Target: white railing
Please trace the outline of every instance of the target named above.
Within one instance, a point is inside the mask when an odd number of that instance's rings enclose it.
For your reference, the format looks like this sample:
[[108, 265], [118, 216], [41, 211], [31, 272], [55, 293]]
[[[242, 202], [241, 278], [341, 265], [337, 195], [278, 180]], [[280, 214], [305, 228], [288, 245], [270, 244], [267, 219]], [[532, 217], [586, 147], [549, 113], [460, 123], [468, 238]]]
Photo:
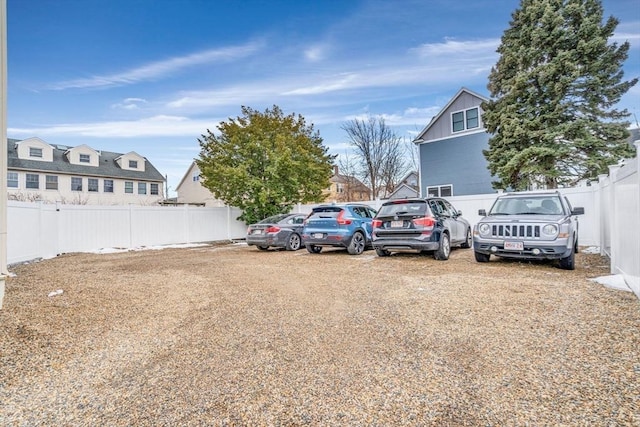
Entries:
[[[185, 206], [171, 207], [70, 205], [58, 205], [9, 201], [7, 216], [8, 225], [7, 260], [9, 264], [40, 258], [52, 257], [62, 253], [94, 251], [103, 248], [130, 248], [146, 246], [231, 240], [245, 238], [246, 224], [235, 219], [242, 213], [238, 208], [212, 208]], [[610, 167], [610, 174], [601, 176], [597, 184], [561, 189], [574, 207], [584, 207], [586, 213], [579, 217], [579, 246], [597, 246], [611, 261], [611, 273], [623, 275], [627, 283], [640, 299], [640, 161], [638, 156], [620, 166]], [[457, 196], [448, 198], [473, 225], [480, 219], [478, 209], [489, 210], [498, 193], [468, 196]], [[297, 205], [291, 212], [309, 212], [315, 205]], [[377, 200], [365, 203], [377, 209], [383, 201]], [[636, 142], [636, 148], [640, 153], [640, 142]]]

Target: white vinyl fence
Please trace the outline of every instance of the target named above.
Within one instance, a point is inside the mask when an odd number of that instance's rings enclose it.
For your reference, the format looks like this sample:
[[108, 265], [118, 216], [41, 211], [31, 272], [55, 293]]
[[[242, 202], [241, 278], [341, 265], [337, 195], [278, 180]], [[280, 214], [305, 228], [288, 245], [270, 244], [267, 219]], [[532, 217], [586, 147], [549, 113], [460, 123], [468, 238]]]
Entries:
[[38, 258], [48, 258], [64, 253], [94, 251], [103, 248], [132, 248], [146, 246], [208, 242], [245, 238], [246, 228], [244, 223], [235, 219], [242, 213], [239, 209], [226, 207], [212, 208], [185, 206], [111, 206], [50, 204], [9, 201], [7, 211], [8, 232], [7, 241], [7, 263], [11, 264]]
[[[242, 213], [238, 208], [212, 208], [185, 206], [146, 207], [142, 206], [106, 206], [45, 204], [8, 201], [7, 263], [11, 264], [34, 259], [52, 257], [62, 253], [94, 251], [103, 248], [131, 248], [146, 246], [219, 241], [245, 238], [246, 224], [235, 219]], [[574, 207], [584, 207], [586, 213], [579, 217], [579, 246], [598, 246], [602, 254], [611, 259], [611, 273], [623, 275], [627, 284], [640, 299], [640, 161], [638, 156], [619, 166], [611, 167], [609, 175], [604, 175], [593, 185], [561, 189]], [[477, 214], [479, 209], [489, 210], [498, 193], [469, 196], [458, 196], [447, 198], [474, 225], [480, 218]], [[291, 211], [307, 213], [316, 205], [298, 205]], [[377, 209], [383, 201], [366, 202]], [[636, 148], [640, 153], [640, 142], [636, 142]]]

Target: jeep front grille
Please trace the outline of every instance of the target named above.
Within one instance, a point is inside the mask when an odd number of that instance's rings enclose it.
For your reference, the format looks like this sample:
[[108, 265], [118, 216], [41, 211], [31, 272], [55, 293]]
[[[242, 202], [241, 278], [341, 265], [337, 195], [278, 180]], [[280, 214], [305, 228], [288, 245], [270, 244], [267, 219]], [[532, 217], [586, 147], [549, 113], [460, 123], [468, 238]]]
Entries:
[[525, 225], [519, 224], [517, 225], [492, 225], [491, 231], [492, 237], [499, 238], [523, 238], [540, 239], [540, 225]]

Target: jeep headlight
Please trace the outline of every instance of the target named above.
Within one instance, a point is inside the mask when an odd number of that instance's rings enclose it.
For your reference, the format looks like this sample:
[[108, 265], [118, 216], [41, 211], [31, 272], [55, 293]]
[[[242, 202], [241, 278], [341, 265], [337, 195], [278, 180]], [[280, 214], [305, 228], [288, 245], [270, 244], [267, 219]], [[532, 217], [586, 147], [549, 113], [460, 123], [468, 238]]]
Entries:
[[557, 225], [553, 224], [546, 224], [543, 228], [542, 230], [543, 234], [551, 236], [555, 236], [558, 232], [558, 228]]
[[485, 236], [489, 234], [491, 229], [490, 225], [485, 223], [481, 223], [478, 228], [480, 235]]

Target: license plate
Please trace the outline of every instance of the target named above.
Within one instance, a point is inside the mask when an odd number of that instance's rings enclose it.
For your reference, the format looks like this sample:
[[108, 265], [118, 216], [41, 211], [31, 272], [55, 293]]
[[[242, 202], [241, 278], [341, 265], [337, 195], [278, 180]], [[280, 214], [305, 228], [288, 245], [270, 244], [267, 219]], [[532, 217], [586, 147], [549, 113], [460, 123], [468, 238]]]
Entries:
[[391, 228], [402, 228], [404, 224], [404, 221], [400, 220], [394, 220], [396, 221], [391, 221]]
[[504, 249], [507, 250], [517, 250], [521, 251], [524, 249], [523, 242], [513, 242], [505, 241], [504, 244]]
[[323, 233], [315, 233], [314, 232], [313, 237], [317, 239], [322, 239], [323, 237]]
[[262, 230], [256, 229], [258, 230], [254, 230], [253, 233], [254, 235], [258, 235], [262, 234]]

